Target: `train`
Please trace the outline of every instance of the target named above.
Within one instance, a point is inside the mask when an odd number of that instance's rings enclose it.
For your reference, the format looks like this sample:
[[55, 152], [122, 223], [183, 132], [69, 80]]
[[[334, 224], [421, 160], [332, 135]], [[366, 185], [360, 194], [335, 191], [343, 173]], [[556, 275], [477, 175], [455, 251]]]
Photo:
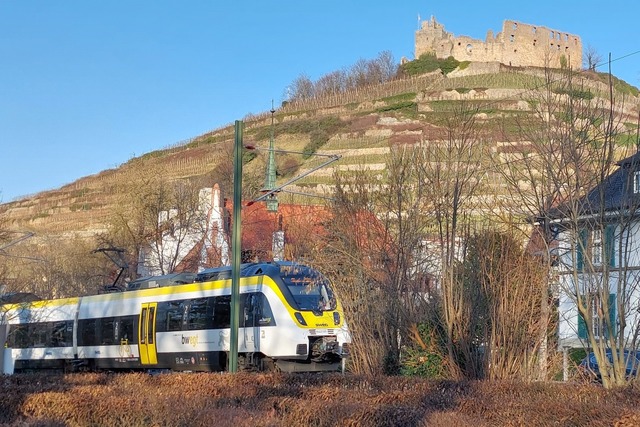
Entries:
[[[109, 370], [186, 371], [223, 371], [228, 369], [231, 333], [232, 281], [232, 267], [218, 267], [195, 273], [182, 273], [142, 278], [128, 283], [125, 290], [80, 297], [19, 302], [0, 306], [0, 340], [4, 334], [5, 345], [2, 364], [4, 373], [24, 372], [48, 369], [71, 371]], [[300, 372], [343, 371], [351, 340], [341, 305], [329, 280], [316, 269], [304, 264], [290, 262], [262, 262], [241, 264], [239, 285], [238, 370]]]

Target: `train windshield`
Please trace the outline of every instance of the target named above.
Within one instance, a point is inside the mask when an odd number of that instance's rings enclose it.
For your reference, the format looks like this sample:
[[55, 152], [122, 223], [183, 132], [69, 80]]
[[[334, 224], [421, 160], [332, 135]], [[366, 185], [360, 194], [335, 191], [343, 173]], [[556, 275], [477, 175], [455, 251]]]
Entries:
[[334, 310], [336, 307], [336, 302], [329, 282], [321, 273], [309, 267], [297, 265], [284, 265], [280, 267], [280, 274], [282, 279], [292, 296], [297, 310], [306, 310], [319, 311]]

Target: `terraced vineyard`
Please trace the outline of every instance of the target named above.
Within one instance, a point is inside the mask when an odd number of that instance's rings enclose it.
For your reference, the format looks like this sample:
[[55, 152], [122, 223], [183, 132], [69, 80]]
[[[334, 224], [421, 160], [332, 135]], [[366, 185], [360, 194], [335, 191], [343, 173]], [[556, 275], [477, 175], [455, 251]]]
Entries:
[[[516, 138], [516, 123], [531, 114], [533, 94], [544, 86], [544, 70], [514, 68], [495, 65], [491, 68], [473, 63], [464, 69], [454, 71], [447, 76], [436, 73], [386, 83], [362, 90], [286, 105], [276, 111], [275, 140], [277, 149], [295, 151], [316, 150], [320, 153], [341, 156], [340, 160], [305, 177], [289, 189], [293, 191], [326, 195], [332, 191], [334, 172], [354, 173], [363, 169], [375, 182], [384, 174], [386, 156], [392, 146], [436, 141], [444, 137], [443, 123], [455, 111], [466, 105], [478, 107], [477, 120], [489, 131], [489, 152], [502, 153], [505, 139]], [[0, 205], [0, 213], [12, 229], [51, 234], [92, 234], [103, 229], [116, 203], [123, 203], [123, 185], [143, 177], [160, 174], [171, 180], [190, 179], [211, 187], [215, 178], [212, 173], [218, 165], [230, 162], [233, 126], [226, 126], [187, 141], [134, 158], [116, 168], [83, 178], [64, 186]], [[615, 79], [618, 99], [624, 97], [624, 104], [616, 112], [626, 124], [630, 134], [635, 134], [639, 101], [637, 89]], [[316, 167], [324, 158], [289, 154], [279, 159], [279, 183], [285, 182]], [[262, 148], [267, 148], [271, 130], [271, 114], [265, 113], [245, 118], [245, 140]], [[608, 89], [599, 74], [583, 73], [575, 76], [576, 83], [592, 96], [605, 95]], [[265, 152], [261, 151], [245, 167], [245, 175], [259, 178], [265, 171]], [[487, 166], [484, 176], [488, 190], [499, 195], [500, 187], [498, 176]], [[284, 201], [294, 203], [319, 203], [318, 199], [282, 195]], [[623, 143], [634, 138], [621, 138]], [[230, 193], [229, 187], [222, 191]]]

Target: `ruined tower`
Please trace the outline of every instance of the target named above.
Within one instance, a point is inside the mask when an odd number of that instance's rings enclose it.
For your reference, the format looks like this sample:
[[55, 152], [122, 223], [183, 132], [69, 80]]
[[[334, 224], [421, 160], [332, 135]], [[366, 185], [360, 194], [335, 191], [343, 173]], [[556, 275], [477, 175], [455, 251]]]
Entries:
[[423, 21], [420, 29], [416, 31], [415, 40], [415, 57], [428, 53], [435, 54], [437, 58], [445, 59], [452, 55], [458, 61], [493, 62], [499, 62], [506, 65], [517, 66], [530, 66], [558, 68], [567, 67], [577, 70], [581, 68], [582, 62], [582, 44], [579, 36], [541, 26], [526, 24], [511, 20], [504, 20], [502, 31], [493, 36], [493, 31], [488, 30], [485, 42], [466, 36], [457, 36], [444, 30], [444, 26], [431, 17], [429, 21]]

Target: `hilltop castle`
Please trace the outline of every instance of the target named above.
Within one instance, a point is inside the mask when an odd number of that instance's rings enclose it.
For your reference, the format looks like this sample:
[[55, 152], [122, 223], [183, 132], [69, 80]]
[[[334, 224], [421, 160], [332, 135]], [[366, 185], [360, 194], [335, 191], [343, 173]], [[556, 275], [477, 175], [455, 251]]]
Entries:
[[431, 17], [429, 21], [423, 21], [420, 29], [416, 31], [415, 50], [415, 57], [419, 58], [423, 54], [428, 53], [435, 54], [437, 58], [445, 59], [451, 56], [460, 61], [491, 62], [499, 62], [506, 65], [517, 66], [533, 66], [558, 68], [565, 67], [570, 67], [575, 70], [580, 70], [582, 63], [582, 44], [579, 36], [540, 26], [525, 24], [510, 20], [504, 20], [502, 31], [494, 36], [492, 29], [487, 32], [486, 41], [477, 40], [467, 36], [456, 36], [444, 30], [444, 26]]

